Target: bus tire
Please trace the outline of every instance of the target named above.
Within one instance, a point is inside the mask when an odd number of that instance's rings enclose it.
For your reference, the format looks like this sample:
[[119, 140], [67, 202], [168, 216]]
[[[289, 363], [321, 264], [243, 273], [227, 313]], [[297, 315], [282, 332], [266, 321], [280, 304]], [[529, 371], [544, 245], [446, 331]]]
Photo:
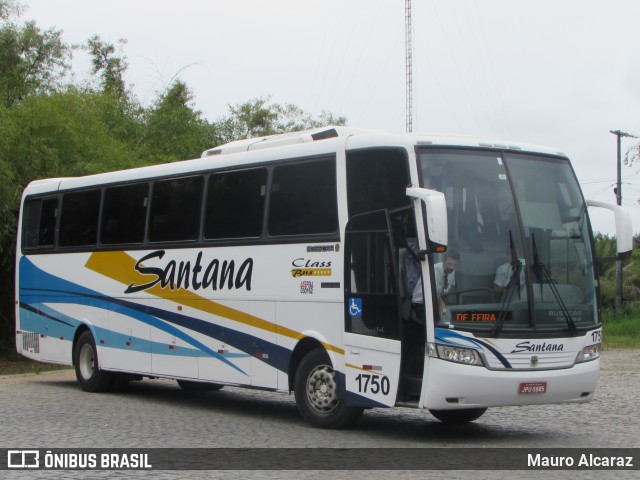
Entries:
[[100, 370], [100, 365], [95, 342], [91, 332], [87, 330], [80, 335], [76, 344], [74, 351], [74, 363], [77, 380], [83, 391], [90, 392], [104, 392], [109, 390], [113, 381], [113, 374]]
[[452, 424], [459, 424], [471, 422], [481, 417], [487, 410], [487, 408], [471, 408], [469, 409], [445, 410], [429, 410], [432, 415], [443, 423]]
[[308, 353], [302, 360], [296, 371], [294, 383], [294, 389], [296, 404], [303, 418], [315, 427], [337, 429], [349, 427], [357, 421], [363, 412], [363, 408], [349, 406], [342, 400], [338, 396], [335, 374], [328, 356], [325, 350], [321, 348], [316, 348]]
[[181, 389], [185, 391], [191, 392], [195, 392], [216, 391], [222, 389], [224, 385], [213, 383], [195, 381], [183, 380], [176, 380]]

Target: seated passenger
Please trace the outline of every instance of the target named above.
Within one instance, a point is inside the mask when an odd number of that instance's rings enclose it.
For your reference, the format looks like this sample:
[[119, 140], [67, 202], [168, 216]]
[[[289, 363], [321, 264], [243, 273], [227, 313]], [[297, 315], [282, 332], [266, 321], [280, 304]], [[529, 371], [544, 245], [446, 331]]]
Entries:
[[[524, 266], [520, 264], [520, 260], [515, 260], [519, 263], [515, 266], [511, 249], [507, 249], [505, 257], [505, 263], [501, 264], [497, 269], [494, 281], [493, 290], [496, 294], [502, 294], [507, 291], [508, 287], [513, 281], [515, 285], [518, 280], [520, 285], [524, 285]], [[519, 266], [520, 270], [519, 280], [514, 276], [515, 268]]]

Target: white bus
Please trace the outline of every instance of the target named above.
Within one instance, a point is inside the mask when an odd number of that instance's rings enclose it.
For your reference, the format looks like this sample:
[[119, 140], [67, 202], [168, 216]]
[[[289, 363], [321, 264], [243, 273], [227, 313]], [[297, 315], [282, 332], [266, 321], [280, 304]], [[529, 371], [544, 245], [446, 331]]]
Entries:
[[[176, 379], [183, 389], [241, 386], [294, 393], [301, 415], [315, 427], [338, 428], [353, 424], [365, 408], [402, 406], [426, 409], [443, 422], [471, 422], [493, 406], [589, 401], [597, 385], [602, 328], [594, 248], [587, 208], [568, 158], [552, 149], [469, 138], [358, 131], [339, 126], [235, 142], [204, 152], [200, 159], [83, 177], [37, 180], [24, 189], [18, 232], [16, 280], [16, 347], [20, 354], [41, 361], [73, 365], [83, 391], [107, 391], [142, 377]], [[619, 256], [630, 254], [631, 228], [628, 215], [618, 207], [591, 202], [616, 211]], [[453, 265], [444, 286], [441, 280], [443, 262]]]

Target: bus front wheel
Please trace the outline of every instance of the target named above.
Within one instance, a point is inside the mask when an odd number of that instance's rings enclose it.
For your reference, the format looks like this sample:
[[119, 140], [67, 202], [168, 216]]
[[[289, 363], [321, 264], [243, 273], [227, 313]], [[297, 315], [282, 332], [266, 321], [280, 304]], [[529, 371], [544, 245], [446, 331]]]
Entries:
[[109, 390], [113, 380], [113, 374], [100, 370], [99, 360], [95, 343], [92, 333], [88, 330], [80, 334], [74, 350], [74, 363], [77, 380], [83, 391], [90, 392], [103, 392]]
[[342, 400], [338, 398], [337, 385], [334, 371], [327, 353], [320, 347], [309, 352], [302, 360], [296, 372], [294, 383], [294, 389], [296, 404], [303, 418], [315, 427], [336, 429], [348, 427], [355, 423], [363, 412], [362, 408], [349, 406]]
[[429, 410], [432, 415], [443, 423], [454, 424], [460, 424], [474, 421], [480, 417], [486, 412], [487, 408], [472, 408], [470, 409], [444, 410]]

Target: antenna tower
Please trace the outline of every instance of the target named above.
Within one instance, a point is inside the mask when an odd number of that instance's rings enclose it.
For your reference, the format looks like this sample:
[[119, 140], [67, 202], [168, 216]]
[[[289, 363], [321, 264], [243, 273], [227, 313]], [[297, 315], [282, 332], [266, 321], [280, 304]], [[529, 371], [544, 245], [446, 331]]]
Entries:
[[412, 27], [411, 4], [411, 0], [405, 0], [405, 51], [406, 73], [406, 132], [412, 132], [412, 122], [413, 98], [412, 91]]

